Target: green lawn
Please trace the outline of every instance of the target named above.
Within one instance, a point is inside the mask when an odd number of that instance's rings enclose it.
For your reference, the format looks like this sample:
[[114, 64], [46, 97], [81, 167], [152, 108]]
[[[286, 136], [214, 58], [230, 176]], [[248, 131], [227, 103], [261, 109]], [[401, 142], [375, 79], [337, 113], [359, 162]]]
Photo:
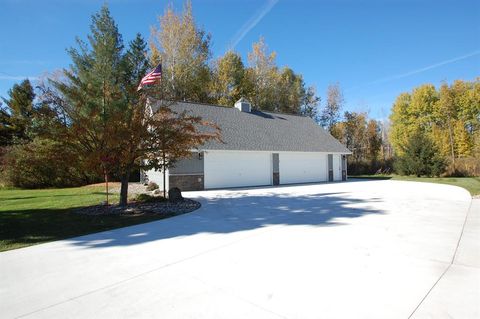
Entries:
[[[71, 212], [72, 208], [89, 206], [99, 204], [105, 200], [105, 191], [103, 187], [97, 186], [86, 187], [57, 189], [34, 190], [0, 189], [0, 251], [8, 250], [41, 243], [127, 226], [152, 221], [163, 217], [148, 215], [144, 216], [89, 216], [79, 215]], [[473, 195], [480, 195], [480, 178], [422, 178], [393, 175], [363, 175], [359, 176], [348, 176], [352, 178], [388, 179], [448, 184], [462, 187], [468, 190]], [[118, 202], [118, 194], [111, 194], [112, 202]]]
[[[103, 187], [97, 186], [86, 187], [58, 189], [30, 190], [0, 189], [0, 251], [8, 250], [45, 242], [58, 240], [130, 225], [142, 223], [162, 218], [161, 216], [85, 216], [70, 212], [74, 208], [95, 205], [105, 201], [105, 191]], [[118, 202], [118, 194], [110, 194], [114, 202]]]
[[472, 196], [480, 195], [480, 177], [431, 177], [433, 178], [425, 177], [406, 176], [394, 175], [360, 175], [356, 176], [349, 176], [349, 178], [357, 178], [380, 179], [387, 179], [409, 181], [436, 183], [452, 185], [457, 186], [464, 188], [470, 192]]

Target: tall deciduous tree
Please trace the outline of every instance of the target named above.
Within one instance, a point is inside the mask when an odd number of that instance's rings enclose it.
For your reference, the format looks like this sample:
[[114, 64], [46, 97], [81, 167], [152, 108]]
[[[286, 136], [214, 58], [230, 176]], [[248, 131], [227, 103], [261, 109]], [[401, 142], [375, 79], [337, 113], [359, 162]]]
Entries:
[[150, 124], [146, 118], [147, 110], [147, 98], [138, 93], [138, 85], [144, 75], [148, 72], [149, 66], [147, 55], [147, 45], [139, 33], [134, 40], [130, 42], [127, 50], [122, 59], [122, 74], [120, 83], [123, 89], [124, 95], [124, 101], [121, 110], [111, 117], [112, 127], [112, 134], [114, 137], [109, 140], [110, 147], [116, 155], [115, 166], [115, 174], [120, 177], [121, 184], [120, 195], [120, 205], [126, 205], [128, 196], [128, 184], [131, 172], [141, 166], [141, 159], [144, 140], [148, 138], [148, 125]]
[[144, 163], [144, 168], [148, 168], [162, 171], [164, 180], [163, 187], [164, 197], [166, 194], [166, 187], [165, 178], [167, 169], [172, 167], [179, 159], [191, 156], [191, 150], [196, 148], [211, 139], [215, 139], [220, 140], [220, 131], [216, 124], [202, 120], [202, 118], [196, 116], [192, 116], [185, 112], [179, 113], [173, 112], [169, 107], [168, 103], [159, 101], [159, 107], [157, 112], [152, 116], [148, 118], [148, 139], [144, 140], [145, 152], [143, 155]]
[[393, 106], [390, 118], [392, 125], [391, 134], [390, 138], [397, 155], [401, 155], [405, 146], [408, 142], [413, 134], [420, 130], [421, 131], [430, 134], [432, 130], [432, 125], [435, 120], [434, 111], [439, 99], [439, 97], [433, 85], [423, 85], [414, 89], [411, 94], [407, 93], [403, 93], [398, 97]]
[[320, 121], [319, 120], [318, 108], [321, 103], [321, 99], [318, 95], [317, 97], [316, 91], [314, 87], [311, 86], [306, 89], [303, 99], [300, 113], [305, 116], [307, 116], [311, 118], [316, 122]]
[[229, 106], [233, 106], [236, 101], [237, 101], [246, 93], [244, 89], [245, 73], [245, 68], [241, 58], [238, 54], [232, 51], [228, 51], [225, 55], [216, 60], [213, 67], [211, 87], [211, 94], [213, 102], [222, 105]]
[[390, 130], [390, 134], [389, 138], [395, 151], [396, 155], [402, 155], [402, 146], [406, 145], [410, 137], [415, 131], [414, 124], [410, 116], [409, 110], [411, 102], [411, 95], [408, 93], [401, 93], [396, 99], [394, 103], [392, 108], [392, 112], [390, 116], [391, 125]]
[[346, 111], [343, 117], [343, 121], [336, 123], [332, 129], [332, 134], [350, 150], [352, 151], [350, 163], [351, 167], [355, 173], [370, 173], [375, 169], [379, 169], [385, 163], [379, 163], [378, 161], [382, 146], [383, 141], [380, 123], [372, 119], [368, 119], [367, 113], [350, 112]]
[[438, 90], [432, 85], [423, 85], [414, 89], [411, 93], [403, 93], [398, 97], [393, 106], [390, 118], [392, 124], [390, 134], [390, 138], [396, 154], [401, 156], [405, 147], [413, 135], [420, 130], [431, 138], [442, 154], [450, 159], [454, 170], [457, 158], [474, 156], [476, 147], [480, 142], [475, 142], [479, 139], [480, 125], [480, 80], [471, 82], [457, 81], [450, 85], [443, 83]]
[[366, 146], [365, 140], [366, 124], [366, 114], [362, 113], [350, 112], [345, 112], [344, 117], [345, 135], [347, 148], [351, 150], [353, 158], [356, 162], [360, 161], [364, 157]]
[[303, 104], [306, 93], [305, 85], [302, 76], [297, 74], [290, 68], [284, 67], [281, 71], [277, 76], [277, 84], [273, 87], [277, 90], [274, 96], [276, 97], [274, 104], [276, 104], [276, 109], [281, 112], [286, 113], [300, 114], [302, 109]]
[[276, 64], [276, 53], [269, 51], [267, 46], [262, 36], [258, 42], [253, 44], [252, 50], [248, 55], [248, 67], [245, 72], [245, 78], [242, 84], [243, 88], [242, 91], [255, 107], [261, 110], [295, 114], [301, 114], [309, 116], [317, 121], [317, 109], [320, 99], [316, 94], [314, 87], [306, 87], [302, 75], [296, 73], [289, 67], [278, 68]]
[[375, 163], [378, 159], [382, 146], [381, 125], [375, 120], [371, 119], [367, 122], [365, 135], [366, 143], [366, 154], [365, 156], [368, 162]]
[[175, 13], [171, 6], [168, 7], [163, 16], [158, 17], [159, 25], [152, 27], [150, 44], [151, 52], [151, 64], [155, 65], [161, 62], [163, 69], [163, 81], [165, 82], [168, 93], [174, 100], [186, 100], [200, 102], [208, 102], [209, 97], [208, 90], [210, 78], [210, 72], [208, 64], [211, 55], [210, 48], [210, 35], [207, 34], [196, 25], [193, 15], [191, 2], [187, 1], [184, 7], [183, 12], [179, 14]]
[[276, 52], [268, 52], [268, 48], [263, 37], [261, 37], [258, 43], [253, 43], [252, 50], [248, 55], [248, 61], [247, 78], [250, 83], [251, 90], [247, 97], [254, 106], [262, 110], [271, 111], [276, 111], [275, 97], [278, 72], [275, 59], [276, 59]]
[[432, 111], [432, 113], [436, 121], [436, 125], [438, 126], [443, 130], [447, 132], [448, 136], [448, 144], [452, 162], [455, 167], [455, 151], [454, 130], [456, 114], [456, 109], [454, 101], [453, 92], [449, 88], [447, 83], [443, 83], [440, 89], [440, 96]]
[[344, 99], [342, 91], [339, 84], [338, 83], [329, 85], [327, 91], [327, 96], [325, 104], [320, 115], [320, 123], [324, 128], [328, 130], [332, 133], [335, 125], [340, 120], [340, 116], [344, 103]]

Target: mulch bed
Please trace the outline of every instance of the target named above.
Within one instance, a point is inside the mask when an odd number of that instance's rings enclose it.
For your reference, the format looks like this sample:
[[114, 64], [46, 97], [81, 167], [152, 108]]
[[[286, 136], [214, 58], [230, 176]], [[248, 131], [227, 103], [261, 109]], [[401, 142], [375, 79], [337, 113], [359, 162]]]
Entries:
[[74, 210], [75, 213], [92, 216], [105, 215], [128, 215], [135, 216], [149, 214], [170, 216], [174, 216], [191, 212], [201, 207], [199, 202], [189, 199], [184, 199], [176, 202], [168, 201], [140, 202], [131, 202], [125, 207], [121, 207], [117, 205], [109, 205], [111, 206], [99, 205], [85, 207]]

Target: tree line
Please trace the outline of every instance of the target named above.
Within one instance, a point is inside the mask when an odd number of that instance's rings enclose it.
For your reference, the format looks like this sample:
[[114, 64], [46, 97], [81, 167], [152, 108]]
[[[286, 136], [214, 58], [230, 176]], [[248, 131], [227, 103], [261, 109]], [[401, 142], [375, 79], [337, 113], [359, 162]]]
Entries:
[[[28, 80], [13, 86], [0, 109], [0, 154], [2, 181], [21, 187], [52, 187], [81, 185], [110, 177], [121, 181], [121, 203], [126, 204], [129, 175], [139, 169], [165, 169], [189, 154], [189, 150], [210, 139], [221, 139], [218, 127], [197, 117], [172, 112], [167, 101], [191, 101], [231, 106], [242, 97], [246, 97], [257, 109], [310, 116], [352, 151], [348, 168], [350, 173], [396, 172], [410, 174], [437, 175], [443, 173], [448, 161], [455, 170], [478, 171], [479, 146], [480, 80], [471, 82], [457, 81], [450, 85], [444, 84], [438, 89], [431, 85], [425, 85], [399, 96], [393, 106], [389, 124], [368, 118], [368, 113], [344, 111], [345, 103], [340, 85], [336, 83], [329, 86], [323, 103], [313, 87], [306, 85], [301, 75], [286, 67], [277, 67], [275, 52], [270, 52], [263, 38], [253, 45], [246, 64], [238, 53], [231, 51], [212, 61], [210, 52], [211, 35], [197, 26], [193, 16], [191, 3], [187, 1], [182, 12], [176, 13], [170, 5], [152, 29], [149, 43], [139, 34], [126, 45], [106, 5], [93, 16], [87, 40], [78, 40], [76, 47], [68, 49], [71, 60], [71, 67], [51, 75], [34, 88]], [[162, 80], [155, 85], [137, 90], [141, 78], [159, 63], [163, 66]], [[157, 116], [151, 116], [147, 99], [163, 101]], [[422, 162], [432, 162], [429, 169], [420, 167]]]
[[[191, 101], [233, 106], [234, 102], [242, 97], [248, 98], [257, 109], [309, 115], [314, 119], [320, 98], [316, 96], [313, 87], [306, 87], [301, 75], [286, 67], [280, 69], [275, 62], [275, 52], [269, 52], [263, 38], [253, 45], [246, 66], [238, 53], [230, 51], [213, 62], [210, 49], [211, 36], [197, 26], [193, 16], [191, 3], [187, 2], [179, 14], [170, 5], [159, 19], [159, 24], [153, 27], [149, 44], [139, 33], [131, 42], [125, 43], [106, 5], [92, 17], [90, 33], [85, 40], [78, 39], [75, 47], [67, 49], [71, 59], [71, 67], [50, 75], [35, 87], [27, 80], [13, 86], [0, 107], [0, 134], [2, 182], [21, 187], [54, 187], [79, 185], [110, 178], [121, 180], [121, 203], [126, 204], [129, 174], [138, 169], [163, 169], [174, 164], [179, 158], [188, 156], [188, 151], [209, 139], [221, 139], [216, 123], [207, 123], [200, 118], [172, 112], [167, 101]], [[156, 85], [137, 91], [138, 84], [143, 76], [160, 62], [163, 68], [162, 80]], [[163, 101], [159, 113], [151, 117], [148, 107], [147, 99]]]
[[369, 119], [367, 113], [346, 111], [342, 114], [344, 99], [338, 86], [331, 86], [328, 91], [327, 101], [318, 118], [320, 124], [347, 147], [353, 153], [349, 158], [349, 174], [397, 173], [404, 175], [431, 176], [447, 175], [452, 176], [480, 176], [480, 77], [472, 81], [457, 80], [450, 84], [442, 83], [438, 88], [431, 84], [426, 84], [415, 88], [410, 92], [401, 93], [396, 99], [392, 107], [391, 114], [388, 121], [380, 121]]
[[390, 140], [399, 160], [397, 170], [402, 173], [413, 174], [412, 166], [421, 166], [420, 163], [410, 163], [411, 154], [431, 151], [436, 157], [430, 156], [429, 160], [434, 159], [430, 170], [424, 167], [416, 171], [433, 171], [437, 175], [443, 173], [447, 168], [447, 173], [453, 175], [480, 175], [480, 77], [472, 81], [457, 80], [450, 84], [444, 83], [438, 88], [430, 84], [421, 85], [410, 92], [400, 94], [393, 105], [390, 119], [391, 123]]
[[[126, 45], [106, 5], [99, 12], [93, 15], [87, 41], [77, 40], [77, 47], [67, 49], [72, 61], [70, 68], [62, 70], [58, 76], [51, 76], [34, 90], [28, 79], [14, 86], [9, 93], [10, 99], [2, 99], [6, 107], [2, 107], [0, 132], [2, 145], [2, 179], [15, 186], [30, 187], [70, 186], [87, 183], [102, 177], [107, 181], [110, 176], [121, 181], [120, 204], [127, 204], [129, 174], [138, 169], [166, 169], [179, 159], [188, 155], [190, 150], [210, 139], [219, 139], [219, 131], [216, 125], [185, 113], [175, 113], [169, 107], [169, 102], [174, 100], [168, 81], [138, 89], [139, 82], [151, 67], [146, 43], [139, 34]], [[148, 101], [161, 101], [159, 110], [152, 116]]]
[[[85, 40], [78, 39], [75, 47], [67, 49], [71, 59], [71, 67], [52, 74], [34, 88], [28, 80], [14, 85], [0, 110], [0, 138], [2, 169], [2, 180], [19, 187], [51, 187], [79, 185], [110, 177], [122, 181], [122, 202], [125, 202], [125, 188], [132, 171], [173, 165], [178, 158], [189, 155], [186, 151], [209, 138], [220, 138], [216, 125], [184, 114], [173, 114], [166, 104], [156, 117], [147, 117], [147, 98], [163, 101], [191, 101], [231, 106], [242, 97], [248, 98], [257, 109], [307, 115], [316, 119], [319, 100], [313, 87], [307, 87], [301, 75], [287, 67], [279, 68], [275, 62], [276, 53], [269, 51], [263, 38], [253, 45], [246, 64], [234, 50], [215, 60], [211, 59], [211, 35], [196, 26], [190, 1], [186, 1], [182, 12], [176, 12], [169, 5], [152, 30], [149, 43], [139, 34], [126, 45], [106, 5], [93, 16], [89, 34]], [[160, 63], [163, 69], [161, 82], [137, 92], [138, 83], [145, 74]], [[202, 135], [197, 128], [202, 125], [210, 127], [209, 135]]]
[[161, 62], [163, 69], [163, 80], [170, 95], [177, 101], [190, 101], [231, 106], [242, 97], [248, 99], [256, 108], [267, 111], [273, 111], [298, 114], [304, 114], [314, 117], [320, 99], [316, 94], [314, 87], [306, 85], [301, 74], [296, 73], [289, 67], [280, 68], [276, 62], [276, 53], [270, 51], [263, 37], [253, 44], [252, 49], [248, 54], [248, 61], [244, 62], [239, 53], [231, 50], [215, 60], [211, 59], [212, 54], [210, 49], [211, 35], [197, 26], [194, 19], [191, 3], [187, 1], [182, 12], [176, 13], [171, 6], [167, 7], [165, 13], [158, 18], [158, 26], [152, 26], [150, 46], [150, 65], [156, 65]]
[[315, 118], [319, 124], [323, 127], [334, 137], [347, 147], [352, 153], [348, 160], [348, 174], [359, 175], [357, 174], [392, 173], [392, 162], [393, 154], [391, 146], [389, 142], [387, 133], [388, 127], [384, 122], [369, 118], [369, 114], [365, 112], [344, 111], [345, 106], [345, 102], [340, 85], [337, 83], [329, 86], [327, 92], [326, 103], [320, 110]]

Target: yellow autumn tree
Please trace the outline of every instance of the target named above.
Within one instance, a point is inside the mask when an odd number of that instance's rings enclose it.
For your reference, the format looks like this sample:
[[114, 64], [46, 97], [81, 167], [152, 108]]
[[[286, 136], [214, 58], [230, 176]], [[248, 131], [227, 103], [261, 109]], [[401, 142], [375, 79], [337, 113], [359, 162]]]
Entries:
[[162, 62], [163, 74], [162, 79], [165, 83], [169, 96], [176, 100], [183, 100], [201, 102], [208, 102], [209, 96], [208, 92], [210, 77], [209, 60], [211, 55], [210, 48], [210, 35], [198, 27], [193, 16], [191, 1], [187, 1], [181, 13], [177, 13], [173, 10], [172, 6], [168, 6], [163, 15], [158, 17], [158, 25], [152, 26], [151, 31], [150, 43], [151, 55], [150, 59], [152, 66]]
[[390, 118], [391, 122], [390, 139], [397, 156], [402, 156], [406, 145], [415, 132], [419, 131], [431, 138], [441, 155], [450, 158], [450, 172], [457, 172], [457, 159], [468, 159], [469, 162], [480, 163], [480, 79], [471, 82], [458, 80], [450, 84], [444, 83], [437, 89], [432, 85], [423, 85], [414, 89], [411, 93], [403, 93], [398, 96], [393, 106]]

